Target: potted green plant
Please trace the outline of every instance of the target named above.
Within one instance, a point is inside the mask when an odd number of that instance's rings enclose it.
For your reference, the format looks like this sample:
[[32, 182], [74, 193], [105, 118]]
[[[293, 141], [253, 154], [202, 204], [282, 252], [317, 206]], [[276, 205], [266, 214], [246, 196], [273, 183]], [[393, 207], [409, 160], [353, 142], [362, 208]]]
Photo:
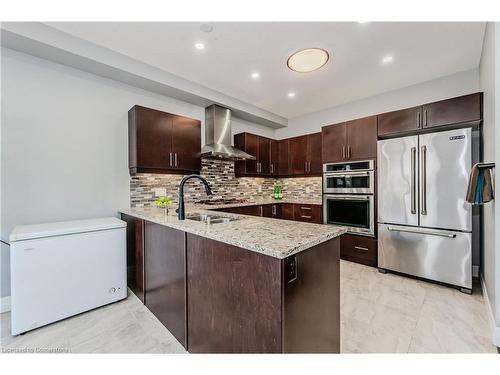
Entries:
[[160, 197], [158, 197], [155, 202], [156, 206], [163, 209], [164, 211], [164, 215], [167, 216], [168, 214], [168, 208], [173, 202], [173, 201], [170, 197], [162, 196]]

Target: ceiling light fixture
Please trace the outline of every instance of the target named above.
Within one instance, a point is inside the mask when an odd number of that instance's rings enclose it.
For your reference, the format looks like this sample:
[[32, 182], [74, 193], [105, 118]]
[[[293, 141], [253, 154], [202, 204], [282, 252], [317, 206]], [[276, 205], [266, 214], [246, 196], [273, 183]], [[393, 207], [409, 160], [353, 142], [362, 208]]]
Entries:
[[260, 74], [257, 72], [253, 72], [251, 75], [252, 79], [256, 79], [260, 78]]
[[290, 92], [286, 95], [290, 98], [294, 98], [296, 95], [296, 93], [292, 91], [293, 92]]
[[298, 51], [293, 54], [288, 58], [287, 63], [288, 68], [294, 71], [302, 73], [311, 72], [316, 70], [322, 67], [328, 62], [329, 58], [329, 54], [326, 50], [318, 48], [310, 48]]
[[382, 58], [382, 63], [386, 65], [391, 63], [393, 60], [393, 56], [391, 55], [387, 55]]
[[205, 45], [203, 43], [199, 42], [196, 42], [198, 43], [194, 43], [196, 44], [194, 45], [196, 49], [201, 50], [205, 49]]

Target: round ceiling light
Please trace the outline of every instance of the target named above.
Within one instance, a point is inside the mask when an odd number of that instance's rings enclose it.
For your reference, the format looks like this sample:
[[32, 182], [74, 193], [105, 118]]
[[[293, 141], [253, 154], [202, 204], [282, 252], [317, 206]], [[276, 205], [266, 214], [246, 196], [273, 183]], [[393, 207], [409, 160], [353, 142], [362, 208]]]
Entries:
[[329, 55], [327, 51], [323, 49], [317, 48], [311, 48], [302, 50], [296, 52], [289, 57], [287, 61], [287, 65], [291, 70], [302, 73], [311, 72], [316, 70], [320, 68], [326, 64], [329, 59]]

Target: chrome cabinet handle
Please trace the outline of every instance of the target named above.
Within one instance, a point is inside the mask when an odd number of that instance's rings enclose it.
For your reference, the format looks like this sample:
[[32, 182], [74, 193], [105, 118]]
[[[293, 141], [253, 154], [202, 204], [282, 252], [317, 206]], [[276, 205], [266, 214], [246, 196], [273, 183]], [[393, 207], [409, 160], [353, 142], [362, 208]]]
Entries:
[[274, 172], [273, 164], [271, 162], [270, 167], [270, 173], [273, 174]]
[[169, 166], [172, 166], [172, 152], [170, 152], [169, 155]]
[[426, 146], [424, 145], [422, 146], [421, 147], [421, 203], [420, 201], [421, 207], [421, 214], [423, 215], [427, 215], [426, 198], [427, 200], [426, 193]]
[[369, 249], [365, 247], [355, 246], [353, 247], [356, 249], [365, 251], [369, 251]]
[[177, 162], [177, 153], [175, 153], [174, 156], [174, 164], [177, 168], [178, 163]]
[[350, 159], [351, 155], [351, 150], [350, 146], [347, 146], [347, 159]]
[[415, 176], [416, 158], [416, 147], [412, 147], [411, 150], [411, 197], [410, 195], [411, 203], [411, 214], [416, 214], [416, 180]]
[[428, 118], [428, 112], [426, 108], [424, 111], [423, 122], [423, 126], [425, 127], [427, 126]]
[[273, 205], [272, 208], [272, 214], [275, 215], [276, 215], [276, 205]]
[[433, 231], [421, 230], [415, 230], [399, 228], [395, 228], [389, 226], [387, 227], [388, 231], [399, 232], [409, 233], [427, 235], [442, 236], [440, 237], [455, 238], [457, 234], [451, 233], [446, 233]]
[[416, 118], [417, 125], [416, 123], [418, 129], [419, 128], [421, 127], [421, 114], [420, 109], [417, 113], [417, 120]]
[[305, 210], [310, 210], [313, 208], [309, 207], [302, 207], [301, 205], [300, 209]]
[[260, 216], [263, 216], [263, 206], [260, 206]]
[[342, 146], [342, 158], [345, 159], [346, 157], [346, 151], [345, 146]]
[[308, 171], [311, 172], [311, 162], [308, 162]]
[[302, 219], [303, 218], [311, 219], [312, 217], [313, 216], [305, 215], [301, 215]]

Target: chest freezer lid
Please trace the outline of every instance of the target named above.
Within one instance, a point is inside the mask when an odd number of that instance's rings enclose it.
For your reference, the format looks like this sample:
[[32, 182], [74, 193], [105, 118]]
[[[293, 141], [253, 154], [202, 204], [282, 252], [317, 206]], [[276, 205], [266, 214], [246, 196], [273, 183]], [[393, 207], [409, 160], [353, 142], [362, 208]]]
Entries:
[[16, 226], [11, 233], [9, 239], [12, 242], [40, 238], [90, 232], [113, 229], [126, 227], [126, 223], [118, 218], [112, 217], [104, 217], [106, 218], [89, 219], [83, 220], [56, 222], [30, 225]]

